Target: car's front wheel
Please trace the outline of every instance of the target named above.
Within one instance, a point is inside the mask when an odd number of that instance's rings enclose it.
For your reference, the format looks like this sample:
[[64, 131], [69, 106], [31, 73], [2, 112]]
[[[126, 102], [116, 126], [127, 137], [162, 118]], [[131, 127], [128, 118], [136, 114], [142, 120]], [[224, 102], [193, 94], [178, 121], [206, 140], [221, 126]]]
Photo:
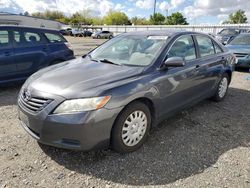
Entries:
[[228, 74], [224, 73], [222, 77], [217, 88], [215, 95], [213, 96], [213, 100], [217, 102], [222, 101], [225, 97], [227, 93], [229, 84], [229, 78]]
[[112, 149], [116, 151], [121, 153], [125, 153], [132, 152], [136, 150], [144, 143], [147, 138], [151, 125], [151, 114], [149, 108], [144, 103], [138, 102], [134, 102], [126, 107], [120, 114], [117, 119], [114, 125], [112, 132], [111, 139], [111, 143]]

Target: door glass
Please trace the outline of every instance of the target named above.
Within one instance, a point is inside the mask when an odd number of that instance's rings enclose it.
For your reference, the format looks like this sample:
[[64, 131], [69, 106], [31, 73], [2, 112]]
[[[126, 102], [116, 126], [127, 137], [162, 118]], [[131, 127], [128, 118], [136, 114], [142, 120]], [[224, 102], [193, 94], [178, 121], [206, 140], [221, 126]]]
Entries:
[[168, 57], [181, 57], [185, 59], [183, 60], [192, 60], [196, 59], [196, 53], [194, 43], [192, 38], [189, 34], [188, 36], [184, 36], [176, 40], [170, 50], [169, 49]]
[[41, 36], [40, 38], [39, 34], [31, 32], [24, 32], [24, 38], [27, 44], [32, 45], [33, 45], [41, 43]]
[[9, 46], [9, 38], [8, 31], [0, 30], [0, 48], [3, 48]]
[[215, 54], [215, 51], [212, 40], [209, 38], [205, 36], [196, 36], [196, 37], [198, 44], [198, 49], [199, 47], [201, 57], [204, 57]]
[[64, 38], [57, 34], [49, 33], [45, 33], [46, 38], [52, 43], [65, 42], [67, 41], [64, 39]]

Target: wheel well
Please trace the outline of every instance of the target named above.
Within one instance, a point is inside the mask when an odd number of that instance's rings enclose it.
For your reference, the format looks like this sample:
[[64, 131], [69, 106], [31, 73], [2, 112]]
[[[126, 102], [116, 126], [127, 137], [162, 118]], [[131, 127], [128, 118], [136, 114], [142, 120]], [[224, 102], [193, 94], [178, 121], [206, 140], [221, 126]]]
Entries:
[[233, 73], [229, 70], [226, 70], [225, 73], [228, 74], [229, 78], [229, 84], [231, 82], [232, 74]]
[[[129, 105], [134, 102], [140, 102], [148, 106], [149, 109], [152, 117], [152, 123], [154, 123], [155, 119], [155, 107], [152, 101], [149, 99], [145, 97], [140, 97], [142, 98], [138, 98], [128, 103], [123, 109], [127, 107]], [[119, 116], [118, 114], [117, 118]], [[121, 113], [123, 110], [120, 112]]]

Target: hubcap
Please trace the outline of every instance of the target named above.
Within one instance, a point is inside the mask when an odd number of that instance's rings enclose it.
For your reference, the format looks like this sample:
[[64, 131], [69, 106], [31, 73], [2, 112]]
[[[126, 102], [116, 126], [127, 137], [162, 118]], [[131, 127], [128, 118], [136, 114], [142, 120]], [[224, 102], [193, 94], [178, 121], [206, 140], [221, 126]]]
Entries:
[[225, 95], [227, 91], [228, 85], [228, 81], [226, 77], [224, 77], [221, 81], [220, 85], [219, 86], [219, 94], [220, 98], [223, 98]]
[[135, 111], [129, 115], [125, 121], [122, 128], [122, 139], [123, 143], [127, 146], [134, 146], [139, 143], [144, 136], [147, 128], [147, 118], [146, 114], [142, 111]]

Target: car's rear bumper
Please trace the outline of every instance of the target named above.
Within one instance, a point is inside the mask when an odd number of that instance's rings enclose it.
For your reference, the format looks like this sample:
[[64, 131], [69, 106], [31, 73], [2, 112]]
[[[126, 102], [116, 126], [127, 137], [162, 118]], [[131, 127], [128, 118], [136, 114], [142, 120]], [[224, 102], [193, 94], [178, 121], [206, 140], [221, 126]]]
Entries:
[[72, 114], [53, 114], [46, 108], [41, 112], [37, 114], [33, 114], [27, 111], [19, 102], [18, 115], [20, 122], [21, 126], [34, 138], [39, 142], [44, 144], [67, 149], [73, 149], [86, 151], [94, 149], [97, 149], [109, 146], [111, 131], [113, 125], [116, 118], [118, 114], [122, 108], [108, 109], [104, 108], [94, 111], [84, 112]]

